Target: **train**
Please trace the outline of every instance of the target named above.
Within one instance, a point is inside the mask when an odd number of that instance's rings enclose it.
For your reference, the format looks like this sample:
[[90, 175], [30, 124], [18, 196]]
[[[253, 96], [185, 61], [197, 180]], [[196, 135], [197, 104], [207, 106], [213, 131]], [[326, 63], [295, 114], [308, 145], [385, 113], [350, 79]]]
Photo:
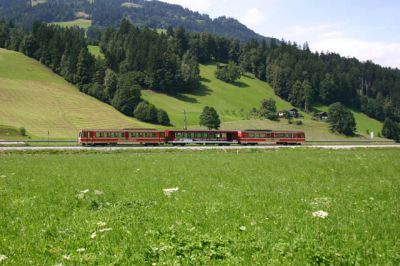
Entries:
[[262, 130], [252, 130], [252, 129], [240, 131], [230, 130], [168, 130], [146, 129], [123, 129], [119, 130], [109, 129], [81, 129], [79, 132], [78, 141], [80, 145], [87, 146], [105, 146], [128, 145], [158, 146], [163, 145], [183, 146], [188, 145], [219, 145], [223, 146], [236, 145], [266, 145], [270, 144], [283, 145], [302, 145], [305, 141], [305, 133], [301, 131], [284, 131]]

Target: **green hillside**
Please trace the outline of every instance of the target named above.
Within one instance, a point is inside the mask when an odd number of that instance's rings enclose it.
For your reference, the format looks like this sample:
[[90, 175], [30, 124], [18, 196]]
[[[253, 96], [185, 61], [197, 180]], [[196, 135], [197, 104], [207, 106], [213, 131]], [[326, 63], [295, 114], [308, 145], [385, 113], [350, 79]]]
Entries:
[[[305, 130], [308, 135], [313, 139], [342, 139], [346, 137], [330, 133], [326, 122], [312, 121], [310, 114], [303, 113], [304, 117], [304, 126], [289, 125], [285, 119], [280, 122], [275, 122], [255, 119], [250, 117], [250, 112], [252, 108], [259, 108], [261, 100], [267, 98], [273, 98], [277, 103], [278, 110], [287, 109], [292, 108], [291, 104], [276, 96], [272, 88], [266, 83], [256, 79], [248, 75], [243, 76], [240, 80], [233, 85], [220, 81], [214, 77], [215, 65], [201, 65], [202, 89], [194, 93], [190, 94], [186, 93], [175, 96], [171, 96], [149, 90], [143, 91], [143, 97], [150, 102], [161, 108], [165, 109], [169, 113], [172, 123], [177, 127], [182, 127], [183, 123], [183, 109], [187, 114], [187, 121], [189, 126], [194, 127], [198, 127], [199, 119], [202, 109], [206, 105], [214, 107], [220, 115], [223, 124], [223, 128], [234, 129], [259, 128]], [[376, 133], [381, 131], [382, 127], [382, 123], [370, 118], [363, 114], [354, 111], [357, 122], [358, 134], [366, 136], [367, 129]], [[327, 110], [327, 106], [318, 106], [318, 110]]]
[[80, 92], [77, 88], [71, 85], [64, 80], [36, 61], [16, 52], [0, 49], [0, 125], [10, 126], [16, 128], [25, 127], [30, 135], [35, 138], [46, 138], [49, 130], [51, 138], [75, 138], [79, 128], [112, 128], [135, 127], [149, 127], [149, 125], [127, 117], [118, 112], [114, 108]]

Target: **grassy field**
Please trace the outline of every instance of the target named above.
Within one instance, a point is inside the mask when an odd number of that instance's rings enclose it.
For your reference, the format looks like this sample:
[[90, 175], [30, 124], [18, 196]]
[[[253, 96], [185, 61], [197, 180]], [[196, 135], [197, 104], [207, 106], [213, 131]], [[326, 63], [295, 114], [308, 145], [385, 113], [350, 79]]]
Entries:
[[58, 25], [62, 27], [74, 27], [76, 26], [86, 30], [91, 26], [92, 22], [91, 20], [85, 19], [79, 18], [81, 19], [72, 20], [74, 21], [58, 22], [51, 23], [49, 24]]
[[102, 59], [104, 59], [104, 54], [100, 51], [100, 47], [99, 46], [89, 45], [88, 48], [89, 52], [96, 57], [98, 57]]
[[[174, 152], [72, 153], [52, 152], [0, 153], [0, 192], [2, 200], [0, 206], [0, 254], [8, 258], [1, 263], [5, 265], [209, 265], [400, 265], [400, 206], [400, 163], [397, 150], [381, 149], [338, 151], [299, 149], [271, 151], [218, 151], [198, 152], [188, 151]], [[163, 193], [163, 189], [179, 187], [178, 191], [168, 196]], [[319, 212], [327, 218], [314, 217]]]
[[78, 89], [67, 82], [36, 61], [16, 52], [0, 49], [0, 125], [18, 128], [24, 126], [27, 130], [28, 134], [35, 138], [47, 138], [48, 131], [50, 131], [50, 138], [75, 138], [79, 128], [112, 128], [135, 127], [152, 127], [152, 126], [127, 117], [123, 115], [110, 106], [103, 103], [78, 91]]
[[[287, 121], [283, 119], [281, 123], [269, 121], [263, 121], [252, 118], [249, 114], [252, 108], [259, 108], [262, 99], [268, 98], [272, 98], [276, 101], [278, 110], [287, 110], [293, 107], [291, 104], [276, 96], [272, 88], [266, 83], [256, 79], [248, 75], [244, 76], [237, 82], [233, 85], [220, 81], [214, 77], [215, 65], [200, 65], [202, 80], [202, 89], [192, 94], [181, 94], [177, 96], [171, 96], [148, 90], [143, 91], [144, 98], [158, 107], [165, 109], [169, 114], [172, 121], [177, 127], [182, 127], [183, 121], [183, 110], [186, 110], [188, 125], [198, 127], [199, 119], [202, 109], [205, 105], [212, 106], [217, 110], [223, 122], [223, 127], [233, 129], [246, 129], [251, 124], [253, 128], [272, 129], [305, 130], [308, 136], [313, 136], [314, 139], [344, 139], [345, 137], [332, 134], [329, 130], [328, 123], [313, 121], [308, 113], [303, 113], [305, 126], [287, 125]], [[382, 123], [367, 116], [361, 113], [354, 112], [357, 124], [357, 134], [367, 137], [367, 130], [375, 132], [375, 137], [382, 129]], [[327, 110], [327, 106], [318, 106], [317, 110]]]

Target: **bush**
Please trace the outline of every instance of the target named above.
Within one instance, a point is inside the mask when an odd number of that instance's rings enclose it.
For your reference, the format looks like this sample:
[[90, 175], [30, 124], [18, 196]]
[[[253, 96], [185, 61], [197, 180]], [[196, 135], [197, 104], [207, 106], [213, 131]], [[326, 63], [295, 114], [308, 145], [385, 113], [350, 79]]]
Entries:
[[20, 126], [19, 131], [22, 136], [26, 136], [26, 132], [27, 132], [25, 128], [23, 127], [21, 127]]
[[297, 120], [296, 123], [296, 125], [300, 126], [303, 125], [303, 121], [301, 120]]
[[158, 109], [157, 112], [157, 120], [158, 124], [168, 126], [170, 125], [170, 119], [166, 111], [162, 110], [163, 109]]
[[394, 141], [399, 142], [400, 140], [400, 125], [397, 123], [388, 118], [386, 118], [383, 125], [382, 134], [385, 138], [396, 140]]
[[158, 122], [157, 110], [155, 106], [147, 102], [143, 101], [139, 103], [135, 109], [133, 114], [135, 118], [145, 122], [156, 123]]
[[217, 65], [217, 69], [215, 73], [216, 78], [229, 83], [233, 83], [242, 76], [242, 71], [240, 67], [233, 62], [231, 61], [225, 66]]
[[277, 113], [276, 102], [271, 98], [269, 99], [264, 99], [261, 103], [260, 111], [260, 115], [265, 118], [272, 120], [277, 120], [278, 118]]

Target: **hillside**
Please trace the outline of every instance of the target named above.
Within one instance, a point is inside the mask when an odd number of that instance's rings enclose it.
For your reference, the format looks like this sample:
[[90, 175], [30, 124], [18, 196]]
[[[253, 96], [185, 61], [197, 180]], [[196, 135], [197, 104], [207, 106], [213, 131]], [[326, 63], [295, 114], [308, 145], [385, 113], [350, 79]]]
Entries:
[[[237, 83], [233, 85], [220, 81], [214, 77], [215, 65], [201, 65], [202, 89], [193, 94], [180, 94], [177, 96], [171, 96], [149, 90], [142, 91], [143, 98], [159, 107], [164, 109], [169, 113], [172, 123], [177, 127], [181, 128], [183, 124], [183, 110], [186, 111], [188, 125], [193, 128], [198, 128], [199, 118], [203, 107], [207, 105], [216, 108], [220, 116], [223, 123], [221, 128], [230, 129], [240, 129], [255, 128], [259, 129], [304, 130], [307, 134], [309, 139], [316, 140], [329, 140], [346, 139], [346, 137], [331, 133], [327, 123], [312, 120], [309, 114], [303, 113], [304, 119], [303, 126], [289, 125], [285, 119], [280, 122], [275, 122], [267, 120], [260, 120], [251, 116], [251, 108], [259, 108], [261, 100], [267, 98], [272, 98], [276, 101], [278, 110], [293, 108], [291, 104], [276, 96], [272, 88], [266, 83], [254, 78], [249, 75], [243, 76]], [[381, 131], [382, 127], [382, 123], [366, 116], [360, 113], [354, 112], [357, 123], [357, 133], [363, 137], [367, 137], [367, 129], [376, 133]], [[318, 106], [318, 110], [327, 110], [327, 106]]]
[[135, 127], [148, 127], [149, 125], [127, 117], [123, 115], [110, 106], [80, 92], [74, 87], [36, 61], [16, 52], [0, 49], [0, 125], [11, 126], [16, 128], [23, 127], [27, 129], [28, 134], [35, 138], [46, 138], [49, 130], [51, 138], [75, 138], [79, 128], [112, 128]]

